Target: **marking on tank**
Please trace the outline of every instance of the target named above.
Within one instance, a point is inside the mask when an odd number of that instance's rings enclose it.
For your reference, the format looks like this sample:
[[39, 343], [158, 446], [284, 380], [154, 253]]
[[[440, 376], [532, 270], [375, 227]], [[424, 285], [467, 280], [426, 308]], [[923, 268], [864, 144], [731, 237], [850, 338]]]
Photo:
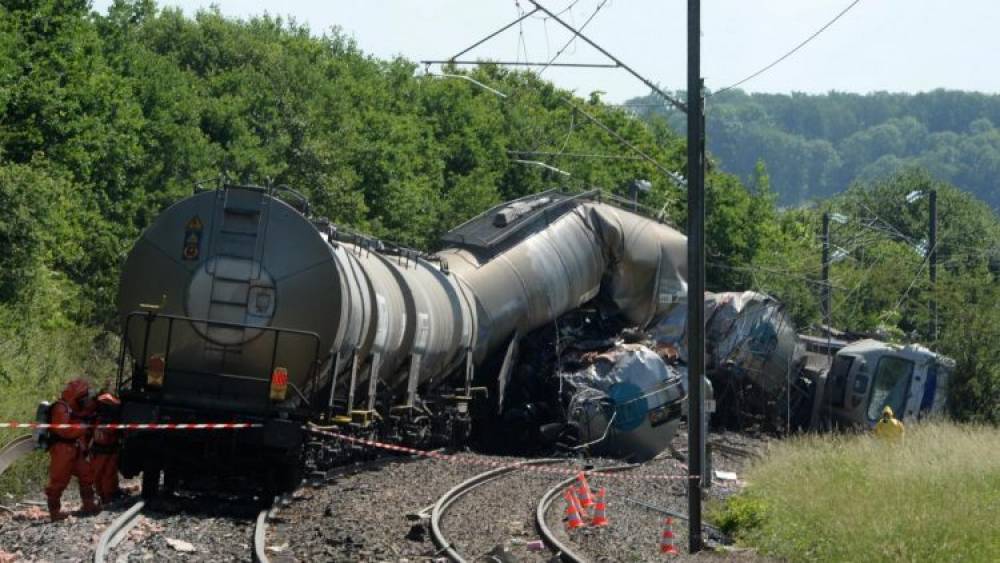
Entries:
[[183, 259], [189, 261], [198, 259], [200, 255], [200, 249], [203, 230], [203, 223], [199, 216], [195, 215], [186, 223], [182, 255]]

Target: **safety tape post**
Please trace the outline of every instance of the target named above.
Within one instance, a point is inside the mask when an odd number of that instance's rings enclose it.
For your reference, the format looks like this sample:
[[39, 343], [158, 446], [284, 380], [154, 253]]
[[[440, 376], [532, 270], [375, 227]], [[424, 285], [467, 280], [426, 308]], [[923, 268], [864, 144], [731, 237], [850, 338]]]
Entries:
[[[512, 465], [511, 462], [446, 454], [435, 451], [421, 450], [395, 444], [384, 443], [362, 438], [353, 437], [338, 433], [307, 426], [309, 432], [349, 442], [389, 451], [431, 458], [449, 462], [496, 467], [506, 467]], [[695, 480], [699, 476], [657, 474], [649, 475], [641, 475], [605, 472], [597, 468], [583, 471], [587, 476], [605, 477], [623, 480], [645, 481], [658, 480], [668, 481], [677, 480]], [[546, 466], [533, 466], [521, 465], [518, 469], [530, 472], [558, 475], [575, 476], [580, 473], [581, 469], [564, 469]]]

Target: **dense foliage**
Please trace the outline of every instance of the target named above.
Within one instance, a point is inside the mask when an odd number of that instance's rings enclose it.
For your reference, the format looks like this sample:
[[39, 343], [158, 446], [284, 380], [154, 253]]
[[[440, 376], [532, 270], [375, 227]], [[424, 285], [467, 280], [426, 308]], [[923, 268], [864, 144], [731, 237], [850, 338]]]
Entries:
[[[32, 401], [44, 394], [34, 341], [75, 336], [85, 345], [50, 349], [62, 380], [73, 366], [103, 380], [109, 346], [100, 329], [115, 330], [114, 303], [120, 260], [138, 234], [164, 207], [190, 193], [196, 183], [225, 175], [236, 181], [290, 185], [308, 194], [316, 212], [344, 225], [416, 247], [432, 249], [440, 233], [497, 202], [557, 186], [577, 190], [597, 187], [626, 196], [631, 180], [649, 179], [653, 187], [640, 201], [683, 227], [684, 193], [655, 165], [624, 149], [618, 140], [586, 116], [594, 116], [668, 170], [684, 171], [685, 145], [663, 120], [642, 121], [628, 111], [603, 104], [597, 95], [580, 99], [531, 74], [488, 65], [469, 72], [506, 98], [456, 78], [425, 76], [410, 60], [375, 60], [336, 31], [318, 37], [301, 25], [265, 17], [238, 22], [209, 9], [190, 19], [176, 9], [159, 9], [149, 0], [117, 1], [106, 14], [92, 13], [86, 0], [16, 0], [0, 5], [0, 287], [0, 375]], [[714, 167], [708, 175], [709, 288], [715, 290], [762, 289], [784, 300], [803, 330], [818, 321], [819, 217], [824, 209], [840, 210], [854, 221], [834, 232], [846, 254], [833, 267], [835, 325], [861, 331], [882, 330], [901, 339], [926, 335], [928, 288], [919, 249], [926, 201], [903, 208], [907, 191], [936, 187], [940, 195], [942, 272], [936, 292], [941, 303], [941, 338], [934, 344], [960, 361], [961, 375], [956, 409], [961, 415], [1000, 419], [1000, 369], [994, 344], [1000, 340], [997, 280], [998, 216], [967, 194], [920, 173], [903, 173], [881, 183], [860, 184], [821, 207], [780, 211], [767, 167], [755, 160], [745, 182]], [[15, 409], [2, 405], [1, 417], [24, 417], [32, 407], [27, 399]], [[516, 159], [543, 161], [571, 174], [567, 176]]]
[[[865, 95], [833, 92], [824, 95], [790, 94], [749, 94], [733, 89], [708, 98], [708, 146], [725, 170], [749, 179], [759, 158], [766, 161], [782, 203], [791, 204], [830, 197], [856, 180], [873, 180], [916, 165], [976, 195], [995, 209], [1000, 209], [1000, 95], [940, 90], [912, 95], [881, 92]], [[652, 96], [630, 101], [641, 115], [664, 115], [667, 110]], [[673, 127], [683, 130], [685, 116], [669, 111], [668, 119]]]

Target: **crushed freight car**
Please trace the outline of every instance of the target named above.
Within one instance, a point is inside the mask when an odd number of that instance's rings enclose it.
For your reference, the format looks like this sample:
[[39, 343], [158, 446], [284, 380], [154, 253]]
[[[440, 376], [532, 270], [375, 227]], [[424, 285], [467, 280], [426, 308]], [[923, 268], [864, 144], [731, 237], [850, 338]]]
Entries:
[[[768, 295], [749, 292], [706, 294], [706, 339], [707, 373], [714, 386], [718, 403], [717, 422], [742, 427], [756, 421], [778, 429], [823, 429], [839, 426], [873, 426], [884, 406], [890, 406], [902, 419], [918, 419], [929, 414], [943, 413], [946, 407], [948, 383], [955, 362], [919, 345], [898, 345], [865, 338], [853, 342], [830, 336], [823, 338], [798, 334], [780, 303]], [[683, 357], [683, 331], [676, 328], [684, 319], [676, 316], [662, 320], [653, 330], [654, 337], [663, 342], [677, 341]]]

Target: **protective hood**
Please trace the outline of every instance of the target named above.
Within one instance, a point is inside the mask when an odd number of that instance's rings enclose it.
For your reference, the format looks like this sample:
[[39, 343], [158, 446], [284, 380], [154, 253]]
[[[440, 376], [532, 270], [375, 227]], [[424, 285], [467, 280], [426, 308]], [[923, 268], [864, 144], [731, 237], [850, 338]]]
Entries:
[[69, 382], [63, 391], [61, 398], [68, 403], [72, 409], [79, 409], [81, 406], [81, 400], [89, 394], [89, 385], [84, 379], [76, 379]]

